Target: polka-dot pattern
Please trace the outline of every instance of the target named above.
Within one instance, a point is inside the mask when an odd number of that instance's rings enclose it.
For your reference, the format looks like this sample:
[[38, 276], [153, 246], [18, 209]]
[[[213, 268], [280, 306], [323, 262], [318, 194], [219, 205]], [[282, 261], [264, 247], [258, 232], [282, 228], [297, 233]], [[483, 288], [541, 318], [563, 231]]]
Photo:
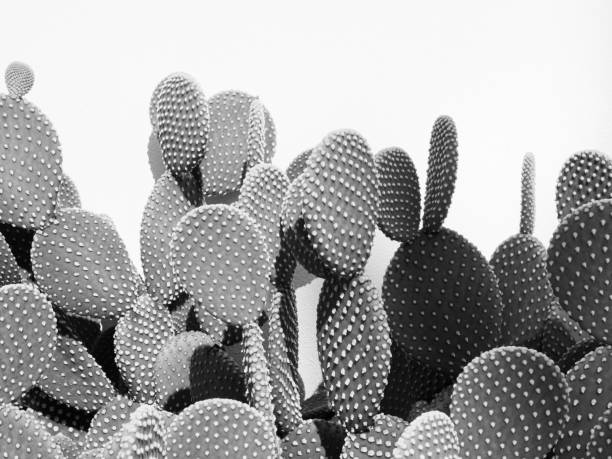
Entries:
[[0, 436], [2, 449], [0, 454], [7, 458], [50, 459], [64, 459], [61, 449], [53, 440], [51, 435], [47, 432], [43, 425], [35, 418], [14, 406], [6, 404], [7, 405], [0, 405]]
[[194, 207], [183, 194], [179, 185], [168, 171], [157, 180], [145, 207], [141, 221], [140, 240], [141, 259], [147, 290], [156, 301], [166, 305], [177, 299], [180, 293], [180, 289], [174, 277], [171, 267], [171, 255], [170, 242], [172, 238], [172, 230], [176, 223]]
[[612, 231], [612, 198], [583, 205], [562, 220], [552, 236], [548, 251], [548, 267], [553, 290], [563, 308], [569, 313], [570, 317], [577, 321], [584, 330], [593, 336], [608, 343], [612, 343], [612, 285], [610, 281], [612, 274], [612, 264], [608, 253]]
[[81, 201], [79, 193], [77, 188], [74, 182], [67, 174], [63, 173], [61, 177], [60, 187], [57, 198], [57, 208], [60, 209], [73, 207], [80, 208], [81, 206]]
[[441, 116], [435, 121], [431, 136], [423, 214], [423, 229], [429, 232], [436, 232], [441, 228], [448, 213], [454, 191], [457, 172], [458, 152], [457, 133], [454, 121], [449, 116]]
[[308, 149], [297, 155], [291, 162], [287, 168], [286, 173], [288, 177], [291, 182], [294, 180], [305, 170], [307, 163], [309, 157], [312, 152], [312, 149]]
[[[254, 97], [242, 92], [234, 91], [225, 91], [212, 96], [209, 101], [210, 113], [210, 136], [205, 156], [200, 165], [204, 196], [225, 195], [239, 190], [246, 167], [253, 158], [249, 158], [249, 151], [253, 151], [253, 144], [254, 136], [258, 136], [263, 125], [265, 132], [264, 162], [269, 162], [274, 154], [276, 143], [276, 133], [273, 121], [267, 109], [262, 106], [264, 114], [264, 122], [257, 118], [253, 119], [251, 110]], [[256, 113], [259, 109], [256, 103], [254, 107]]]
[[257, 410], [237, 401], [222, 399], [211, 399], [195, 403], [187, 408], [175, 418], [168, 428], [166, 439], [168, 459], [191, 457], [203, 457], [208, 453], [211, 457], [246, 458], [265, 458], [276, 457], [278, 449], [275, 438], [275, 433], [272, 426], [265, 422], [261, 415]]
[[250, 168], [266, 161], [266, 137], [265, 114], [264, 107], [258, 99], [253, 99], [250, 104], [248, 118], [247, 149], [247, 167]]
[[319, 419], [312, 419], [304, 422], [298, 427], [287, 435], [282, 442], [283, 459], [299, 459], [304, 458], [321, 459], [336, 458], [340, 456], [345, 437], [344, 429], [337, 423]]
[[501, 331], [503, 344], [511, 345], [522, 344], [534, 339], [538, 336], [549, 311], [550, 304], [553, 300], [552, 288], [548, 279], [548, 273], [546, 267], [546, 250], [539, 240], [529, 234], [519, 234], [509, 238], [498, 247], [491, 258], [491, 265], [496, 275], [504, 306]]
[[28, 275], [32, 272], [31, 249], [35, 231], [33, 230], [23, 228], [7, 223], [0, 223], [0, 231], [9, 245], [17, 263], [23, 270], [27, 271]]
[[28, 390], [39, 378], [53, 354], [57, 340], [57, 332], [56, 321], [51, 304], [34, 286], [25, 284], [6, 285], [0, 288], [0, 402], [7, 403], [15, 399]]
[[34, 84], [35, 78], [33, 70], [26, 64], [22, 62], [13, 62], [6, 68], [5, 75], [5, 83], [10, 96], [16, 99], [20, 99], [30, 91]]
[[128, 385], [130, 395], [139, 402], [155, 402], [156, 392], [154, 377], [154, 371], [156, 359], [164, 345], [174, 333], [172, 320], [167, 309], [157, 303], [153, 302], [149, 296], [145, 294], [134, 303], [131, 308], [118, 322], [114, 336], [115, 361], [123, 379]]
[[200, 163], [206, 152], [209, 135], [209, 115], [208, 105], [199, 87], [188, 75], [176, 74], [165, 79], [160, 89], [156, 102], [158, 135], [163, 161], [166, 167], [174, 176], [179, 177], [191, 173]]
[[141, 280], [131, 262], [125, 246], [109, 218], [80, 209], [70, 208], [56, 212], [57, 220], [35, 234], [31, 252], [34, 274], [37, 284], [53, 303], [59, 305], [67, 313], [98, 318], [119, 318], [136, 298]]
[[538, 349], [554, 360], [557, 361], [572, 348], [576, 344], [589, 339], [593, 338], [581, 328], [576, 321], [569, 317], [568, 313], [560, 306], [557, 299], [553, 298], [548, 315], [543, 324], [541, 335], [536, 341]]
[[458, 436], [461, 453], [463, 458], [508, 458], [545, 457], [566, 429], [566, 417], [569, 412], [568, 385], [563, 375], [551, 359], [532, 349], [509, 346], [489, 350], [473, 360], [465, 367], [454, 385], [450, 413]]
[[578, 459], [586, 457], [586, 449], [589, 442], [591, 431], [597, 424], [601, 417], [612, 403], [612, 346], [598, 347], [575, 364], [573, 368], [567, 373], [567, 380], [570, 390], [569, 394], [570, 408], [568, 421], [561, 438], [555, 447], [555, 452], [560, 459]]
[[603, 345], [603, 343], [594, 338], [587, 338], [577, 343], [571, 347], [558, 359], [557, 363], [562, 372], [567, 373], [573, 368], [576, 363], [592, 351]]
[[0, 95], [0, 158], [0, 221], [31, 229], [41, 228], [47, 224], [55, 209], [62, 173], [62, 162], [61, 147], [56, 133], [51, 123], [39, 109], [26, 100], [13, 98], [6, 95]]
[[393, 452], [394, 446], [403, 430], [409, 425], [400, 418], [382, 414], [375, 415], [375, 423], [369, 431], [362, 433], [357, 433], [348, 432], [344, 443], [340, 459], [368, 459], [373, 457], [386, 458], [393, 458]]
[[384, 277], [382, 292], [393, 336], [408, 353], [440, 373], [453, 377], [459, 373], [465, 364], [482, 352], [495, 346], [499, 340], [503, 306], [495, 275], [483, 255], [465, 238], [449, 229], [443, 228], [434, 234], [421, 232], [411, 244], [403, 243], [392, 258]]
[[91, 424], [84, 441], [84, 449], [89, 450], [102, 447], [111, 437], [120, 432], [123, 425], [129, 421], [130, 416], [141, 404], [135, 402], [123, 396], [117, 396], [115, 399], [108, 403], [96, 413], [91, 422]]
[[56, 348], [49, 361], [49, 367], [43, 373], [36, 385], [46, 393], [60, 401], [79, 409], [87, 411], [94, 411], [110, 401], [116, 395], [112, 385], [100, 367], [80, 342], [70, 338], [58, 336]]
[[21, 281], [21, 271], [13, 254], [9, 245], [4, 237], [0, 233], [0, 286], [4, 285], [20, 283]]
[[586, 459], [596, 459], [605, 457], [606, 454], [610, 455], [610, 451], [612, 451], [612, 403], [610, 403], [607, 410], [604, 413], [598, 420], [598, 422], [591, 430], [589, 441], [587, 445], [586, 454]]
[[228, 323], [240, 325], [256, 320], [264, 309], [269, 287], [268, 278], [272, 268], [272, 263], [268, 256], [265, 238], [254, 220], [242, 211], [227, 205], [219, 204], [199, 207], [185, 215], [174, 228], [171, 244], [172, 252], [172, 266], [182, 288], [189, 294], [199, 299], [199, 307]]
[[131, 413], [129, 422], [124, 425], [121, 431], [120, 451], [116, 459], [162, 459], [166, 457], [165, 431], [164, 418], [159, 410], [152, 405], [142, 404], [135, 411]]
[[521, 203], [520, 226], [519, 230], [520, 234], [529, 235], [533, 233], [535, 222], [535, 156], [531, 153], [526, 153], [523, 159], [521, 178]]
[[347, 431], [358, 433], [364, 432], [373, 425], [375, 416], [378, 412], [385, 389], [389, 372], [391, 354], [390, 350], [391, 342], [387, 317], [380, 298], [370, 280], [364, 274], [347, 281], [327, 279], [322, 289], [317, 308], [317, 343], [325, 387], [329, 395], [332, 408]]
[[430, 411], [421, 415], [411, 422], [409, 426], [405, 428], [399, 437], [393, 452], [393, 459], [417, 459], [421, 458], [440, 459], [460, 459], [460, 455], [458, 439], [451, 419], [444, 413], [437, 411]]
[[565, 163], [558, 177], [556, 189], [556, 201], [557, 213], [559, 220], [564, 219], [576, 209], [583, 205], [597, 200], [612, 198], [612, 160], [606, 155], [597, 151], [587, 150], [572, 155]]
[[417, 172], [413, 162], [406, 152], [400, 148], [394, 147], [382, 150], [375, 157], [376, 171], [380, 185], [380, 203], [378, 215], [378, 228], [390, 239], [401, 242], [409, 242], [415, 237], [419, 229], [420, 222], [421, 202], [420, 190]]

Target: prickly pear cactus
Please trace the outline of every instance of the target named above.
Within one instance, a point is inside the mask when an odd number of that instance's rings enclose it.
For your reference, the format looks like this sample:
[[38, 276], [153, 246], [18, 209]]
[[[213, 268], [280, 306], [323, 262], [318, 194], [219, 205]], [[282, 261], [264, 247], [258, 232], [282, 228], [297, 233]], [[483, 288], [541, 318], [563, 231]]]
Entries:
[[459, 442], [451, 419], [445, 414], [439, 411], [428, 411], [415, 419], [403, 430], [395, 443], [395, 447], [393, 450], [393, 459], [415, 459], [425, 457], [435, 459], [459, 459], [460, 455]]

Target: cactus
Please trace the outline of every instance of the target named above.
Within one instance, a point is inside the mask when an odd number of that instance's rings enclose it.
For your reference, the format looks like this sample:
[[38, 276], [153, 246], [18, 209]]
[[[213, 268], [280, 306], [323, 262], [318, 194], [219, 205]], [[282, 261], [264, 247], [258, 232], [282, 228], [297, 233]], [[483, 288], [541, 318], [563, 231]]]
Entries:
[[166, 456], [165, 433], [164, 418], [157, 409], [151, 405], [143, 404], [136, 409], [130, 416], [129, 422], [125, 424], [121, 431], [120, 451], [116, 459], [164, 459]]
[[340, 425], [333, 422], [316, 419], [306, 421], [292, 431], [284, 438], [282, 443], [283, 453], [283, 458], [288, 459], [294, 459], [306, 457], [314, 459], [338, 459], [340, 456], [345, 437], [345, 431]]
[[62, 174], [61, 179], [57, 200], [57, 207], [55, 208], [61, 209], [74, 207], [77, 208], [81, 208], [81, 201], [79, 193], [77, 188], [74, 182], [66, 173]]
[[459, 459], [460, 455], [458, 438], [451, 420], [446, 414], [438, 411], [428, 411], [415, 419], [403, 430], [396, 442], [393, 452], [393, 459], [415, 459], [423, 457], [435, 459]]
[[525, 235], [533, 235], [535, 215], [535, 158], [533, 154], [527, 153], [523, 159], [521, 181], [521, 207], [519, 233]]
[[347, 432], [340, 459], [365, 459], [371, 457], [377, 457], [392, 458], [393, 454], [394, 446], [400, 435], [408, 425], [403, 419], [383, 414], [377, 414], [374, 419], [374, 424], [368, 432], [360, 433]]

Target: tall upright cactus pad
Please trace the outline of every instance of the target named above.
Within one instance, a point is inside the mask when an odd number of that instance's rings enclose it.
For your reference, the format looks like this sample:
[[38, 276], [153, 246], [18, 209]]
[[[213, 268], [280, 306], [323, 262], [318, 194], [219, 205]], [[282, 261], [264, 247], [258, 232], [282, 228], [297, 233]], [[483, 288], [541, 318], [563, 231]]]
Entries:
[[4, 121], [0, 125], [0, 135], [2, 139], [0, 162], [0, 221], [29, 229], [42, 228], [51, 218], [56, 205], [62, 174], [62, 164], [61, 147], [56, 133], [50, 121], [36, 106], [23, 98], [33, 85], [34, 75], [27, 65], [13, 62], [7, 69], [5, 77], [9, 95], [0, 94], [0, 115]]
[[535, 222], [535, 156], [531, 153], [527, 153], [523, 159], [521, 181], [521, 205], [520, 226], [519, 230], [520, 234], [529, 235], [533, 234]]
[[[182, 218], [175, 227], [171, 244], [173, 269], [183, 289], [200, 300], [198, 307], [228, 323], [242, 325], [257, 320], [264, 308], [269, 288], [268, 278], [272, 268], [272, 263], [268, 256], [265, 238], [254, 220], [242, 211], [227, 205], [220, 204], [201, 206], [191, 211]], [[215, 282], [210, 282], [210, 276], [215, 276]]]
[[145, 294], [136, 300], [131, 308], [118, 322], [114, 337], [115, 360], [120, 371], [123, 380], [127, 383], [130, 395], [139, 402], [155, 402], [156, 388], [154, 380], [154, 370], [157, 357], [165, 344], [174, 335], [172, 322], [169, 312], [162, 306], [153, 302], [149, 295]]
[[419, 229], [420, 222], [421, 202], [420, 190], [417, 172], [413, 162], [406, 152], [399, 148], [388, 148], [379, 152], [375, 157], [376, 171], [380, 185], [380, 203], [378, 215], [378, 227], [390, 239], [402, 242], [409, 242], [415, 237]]
[[250, 132], [254, 129], [259, 130], [264, 126], [265, 130], [265, 136], [264, 161], [269, 162], [273, 155], [276, 145], [276, 133], [273, 121], [267, 109], [262, 106], [264, 117], [263, 123], [251, 120], [253, 113], [251, 109], [254, 97], [245, 93], [236, 91], [227, 91], [216, 94], [209, 99], [210, 119], [210, 136], [205, 156], [201, 162], [200, 167], [203, 184], [203, 192], [205, 196], [225, 195], [239, 190], [245, 170], [249, 165], [249, 161], [253, 162], [249, 155], [250, 148], [253, 137], [256, 133]]
[[0, 287], [0, 402], [6, 403], [10, 402], [26, 392], [41, 376], [53, 354], [57, 340], [57, 329], [55, 316], [51, 305], [44, 295], [39, 292], [34, 286], [26, 284], [16, 284]]
[[215, 456], [220, 458], [224, 457], [233, 458], [243, 457], [264, 458], [275, 458], [278, 450], [275, 433], [257, 410], [237, 401], [224, 399], [211, 399], [195, 403], [187, 408], [173, 420], [168, 429], [166, 439], [168, 459], [191, 457], [201, 457], [208, 452], [214, 452]]
[[562, 436], [555, 447], [555, 453], [559, 459], [577, 459], [586, 457], [586, 451], [590, 438], [591, 430], [597, 425], [600, 418], [612, 404], [612, 346], [598, 347], [575, 364], [573, 368], [566, 375], [570, 390], [569, 394], [570, 408], [568, 421]]
[[493, 255], [490, 263], [497, 277], [504, 307], [501, 331], [503, 344], [508, 345], [524, 344], [534, 339], [539, 335], [549, 311], [553, 298], [552, 288], [549, 281], [546, 266], [546, 250], [539, 240], [528, 234], [519, 234], [509, 238], [498, 247]]
[[575, 210], [561, 221], [552, 237], [548, 251], [548, 266], [554, 293], [558, 297], [560, 304], [583, 329], [593, 336], [608, 343], [612, 343], [612, 285], [610, 281], [612, 274], [612, 264], [607, 253], [610, 245], [610, 238], [612, 234], [612, 198], [586, 204]]
[[484, 351], [495, 347], [499, 341], [503, 307], [496, 277], [492, 269], [478, 249], [463, 237], [449, 229], [443, 228], [435, 233], [421, 232], [410, 244], [403, 243], [396, 252], [385, 273], [382, 291], [385, 306], [394, 338], [410, 355], [436, 370], [451, 377], [456, 376], [466, 363]]
[[432, 459], [457, 459], [461, 458], [458, 438], [451, 420], [447, 415], [439, 411], [430, 411], [421, 415], [411, 422], [403, 431], [397, 440], [393, 453], [393, 459], [417, 459], [426, 457]]
[[70, 208], [56, 212], [56, 220], [35, 234], [31, 252], [34, 274], [37, 284], [53, 303], [58, 305], [68, 313], [99, 318], [119, 318], [136, 298], [141, 281], [131, 262], [125, 246], [112, 223], [108, 218], [80, 209]]
[[130, 416], [129, 422], [125, 424], [121, 432], [120, 450], [117, 459], [164, 459], [166, 456], [165, 429], [164, 420], [159, 410], [151, 405], [143, 404], [136, 409]]
[[147, 290], [153, 299], [167, 305], [177, 299], [180, 293], [180, 289], [171, 269], [171, 254], [170, 243], [172, 236], [172, 230], [175, 224], [194, 207], [184, 195], [178, 183], [170, 173], [166, 172], [156, 182], [144, 210], [141, 222], [140, 241], [141, 259]]
[[527, 348], [508, 346], [487, 351], [469, 363], [458, 377], [453, 389], [450, 411], [458, 436], [462, 457], [475, 458], [487, 456], [499, 458], [544, 458], [562, 435], [566, 425], [566, 417], [569, 412], [569, 388], [564, 376], [551, 359], [536, 351]]
[[426, 188], [423, 213], [423, 229], [428, 232], [437, 232], [442, 226], [447, 216], [455, 186], [457, 170], [458, 154], [457, 132], [453, 119], [447, 116], [441, 116], [435, 121], [431, 136], [428, 165]]
[[206, 152], [209, 134], [209, 111], [207, 102], [199, 87], [188, 75], [176, 74], [164, 79], [157, 95], [156, 107], [157, 133], [165, 166], [177, 178], [190, 174], [200, 164]]
[[317, 309], [317, 319], [320, 324], [317, 330], [317, 343], [325, 388], [330, 396], [331, 405], [344, 427], [351, 432], [360, 433], [365, 431], [374, 424], [374, 417], [378, 412], [383, 398], [389, 372], [391, 355], [391, 341], [387, 316], [379, 296], [368, 277], [361, 275], [348, 280], [327, 279], [321, 292]]
[[29, 414], [12, 405], [0, 405], [0, 438], [2, 441], [2, 455], [7, 458], [57, 459], [64, 459], [61, 449], [53, 440], [52, 436], [48, 433], [44, 427], [39, 421]]
[[246, 167], [250, 168], [265, 161], [267, 156], [266, 151], [266, 137], [265, 114], [265, 110], [259, 99], [255, 99], [250, 102], [248, 117], [247, 152], [247, 158]]
[[597, 151], [587, 150], [572, 155], [565, 163], [558, 177], [556, 189], [556, 203], [558, 219], [562, 220], [576, 209], [585, 204], [598, 200], [612, 198], [612, 160], [607, 156]]

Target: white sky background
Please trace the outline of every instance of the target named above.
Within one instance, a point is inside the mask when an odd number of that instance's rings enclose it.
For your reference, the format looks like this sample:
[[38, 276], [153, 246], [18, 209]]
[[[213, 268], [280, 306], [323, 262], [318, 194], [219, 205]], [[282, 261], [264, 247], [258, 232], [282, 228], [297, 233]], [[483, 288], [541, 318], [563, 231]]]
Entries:
[[[183, 71], [196, 77], [208, 97], [221, 90], [239, 89], [259, 96], [274, 117], [278, 133], [278, 150], [273, 162], [284, 169], [295, 155], [319, 142], [328, 131], [351, 127], [365, 136], [374, 152], [389, 146], [402, 146], [415, 161], [424, 188], [430, 130], [438, 114], [452, 115], [458, 128], [460, 153], [457, 188], [446, 225], [472, 240], [488, 258], [501, 241], [518, 231], [521, 158], [528, 150], [536, 155], [537, 183], [536, 235], [547, 244], [556, 223], [554, 199], [555, 180], [565, 158], [580, 149], [597, 149], [612, 154], [612, 1], [550, 1], [310, 2], [102, 2], [95, 8], [80, 2], [6, 2], [2, 7], [0, 67], [19, 59], [33, 66], [37, 81], [28, 97], [52, 119], [63, 146], [64, 170], [74, 179], [86, 208], [112, 217], [135, 262], [139, 265], [139, 223], [152, 183], [146, 152], [150, 127], [147, 106], [156, 83], [170, 72]], [[301, 370], [310, 392], [320, 380], [314, 338], [314, 311], [320, 282], [298, 292], [301, 327]], [[378, 286], [396, 245], [378, 236], [368, 271]]]

